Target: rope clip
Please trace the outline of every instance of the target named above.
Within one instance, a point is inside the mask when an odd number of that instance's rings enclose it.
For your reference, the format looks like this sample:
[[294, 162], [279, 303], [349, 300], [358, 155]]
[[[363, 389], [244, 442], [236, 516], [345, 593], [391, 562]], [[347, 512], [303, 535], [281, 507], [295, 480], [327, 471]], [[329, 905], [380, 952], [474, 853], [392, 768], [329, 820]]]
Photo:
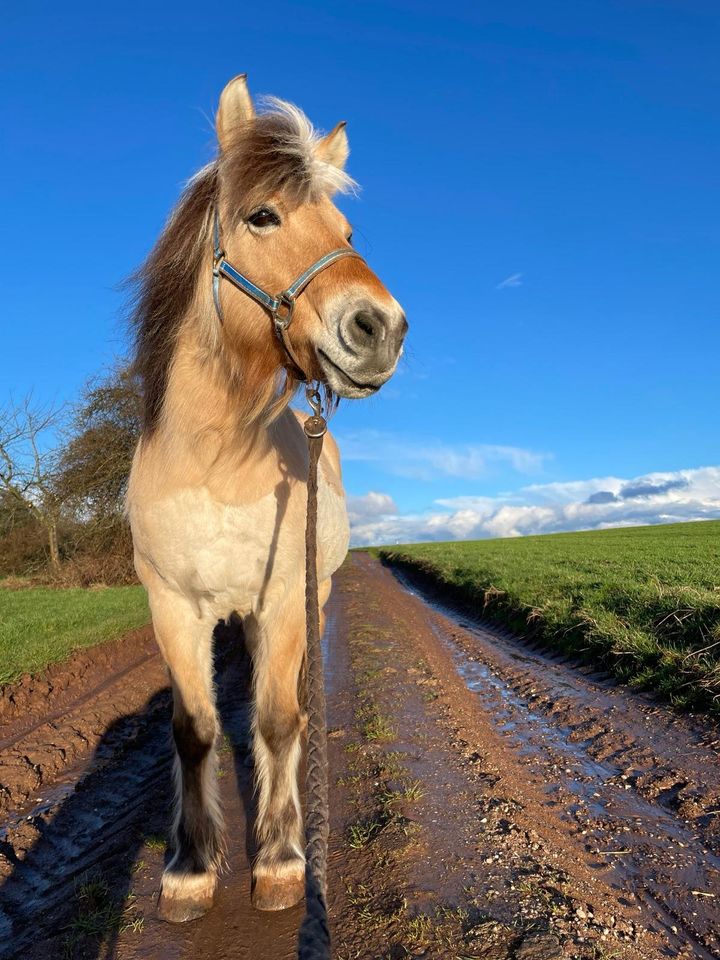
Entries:
[[321, 438], [327, 431], [327, 422], [322, 415], [322, 404], [321, 395], [316, 387], [308, 384], [305, 389], [306, 399], [313, 412], [311, 416], [304, 422], [304, 430], [308, 438], [313, 439]]

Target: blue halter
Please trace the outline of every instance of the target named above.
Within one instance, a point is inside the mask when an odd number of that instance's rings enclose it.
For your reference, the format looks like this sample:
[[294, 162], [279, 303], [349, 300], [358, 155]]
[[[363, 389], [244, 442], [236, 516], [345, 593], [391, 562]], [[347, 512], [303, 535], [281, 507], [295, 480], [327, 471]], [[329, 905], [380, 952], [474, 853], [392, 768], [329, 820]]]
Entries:
[[287, 331], [292, 321], [296, 299], [319, 273], [340, 259], [347, 257], [362, 259], [352, 248], [340, 248], [327, 253], [316, 261], [295, 279], [292, 284], [275, 297], [268, 294], [240, 272], [227, 261], [222, 248], [219, 215], [216, 207], [214, 214], [213, 239], [213, 298], [219, 321], [224, 324], [224, 316], [220, 300], [220, 278], [226, 278], [237, 288], [252, 298], [270, 313], [275, 334], [292, 364], [299, 379], [305, 381], [307, 377], [299, 363], [290, 343]]

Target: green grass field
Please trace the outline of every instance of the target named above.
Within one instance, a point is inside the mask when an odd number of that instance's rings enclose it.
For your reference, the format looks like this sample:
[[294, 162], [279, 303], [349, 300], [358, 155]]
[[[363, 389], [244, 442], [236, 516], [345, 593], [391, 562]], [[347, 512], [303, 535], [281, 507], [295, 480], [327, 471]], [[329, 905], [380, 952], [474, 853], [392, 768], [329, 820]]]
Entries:
[[0, 587], [0, 683], [12, 682], [25, 673], [36, 673], [48, 665], [66, 658], [74, 650], [117, 637], [129, 630], [148, 622], [150, 618], [145, 591], [140, 585], [83, 589], [30, 588], [15, 590]]
[[720, 521], [701, 522], [471, 542], [437, 543], [380, 548], [373, 551], [396, 564], [428, 575], [442, 590], [489, 619], [509, 626], [521, 634], [538, 636], [549, 645], [603, 666], [625, 683], [662, 694], [678, 706], [707, 708], [720, 713]]

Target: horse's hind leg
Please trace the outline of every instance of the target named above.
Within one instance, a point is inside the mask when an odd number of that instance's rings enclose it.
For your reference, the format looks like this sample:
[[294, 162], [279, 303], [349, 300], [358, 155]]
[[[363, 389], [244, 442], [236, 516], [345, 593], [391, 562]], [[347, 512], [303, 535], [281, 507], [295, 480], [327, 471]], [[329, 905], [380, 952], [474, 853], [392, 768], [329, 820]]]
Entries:
[[298, 787], [298, 767], [301, 751], [301, 737], [306, 721], [298, 699], [298, 683], [305, 650], [303, 601], [301, 595], [295, 605], [280, 616], [258, 620], [249, 617], [247, 628], [254, 646], [253, 655], [255, 684], [254, 753], [258, 798], [258, 813], [256, 827], [259, 849], [253, 868], [252, 904], [259, 910], [278, 910], [290, 907], [303, 898], [305, 865], [301, 808]]
[[212, 678], [212, 621], [197, 617], [193, 609], [184, 599], [162, 589], [149, 592], [155, 633], [171, 674], [174, 706], [172, 726], [175, 751], [176, 814], [173, 826], [174, 853], [163, 875], [158, 911], [160, 918], [173, 922], [182, 922], [202, 916], [212, 904], [217, 878], [217, 869], [222, 853], [222, 819], [217, 796], [216, 761], [215, 742], [218, 728]]

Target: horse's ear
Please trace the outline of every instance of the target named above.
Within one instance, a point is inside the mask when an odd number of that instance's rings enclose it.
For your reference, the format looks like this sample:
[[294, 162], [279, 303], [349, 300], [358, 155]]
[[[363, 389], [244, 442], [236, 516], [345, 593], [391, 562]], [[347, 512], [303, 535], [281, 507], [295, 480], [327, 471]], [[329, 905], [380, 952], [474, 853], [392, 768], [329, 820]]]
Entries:
[[318, 159], [333, 165], [342, 170], [345, 166], [349, 155], [349, 144], [346, 129], [346, 121], [341, 121], [328, 135], [318, 142], [315, 152]]
[[222, 92], [216, 117], [216, 127], [218, 139], [221, 150], [225, 150], [229, 145], [232, 139], [234, 131], [243, 124], [253, 119], [255, 115], [255, 110], [247, 85], [247, 74], [241, 74], [232, 79], [225, 87]]

